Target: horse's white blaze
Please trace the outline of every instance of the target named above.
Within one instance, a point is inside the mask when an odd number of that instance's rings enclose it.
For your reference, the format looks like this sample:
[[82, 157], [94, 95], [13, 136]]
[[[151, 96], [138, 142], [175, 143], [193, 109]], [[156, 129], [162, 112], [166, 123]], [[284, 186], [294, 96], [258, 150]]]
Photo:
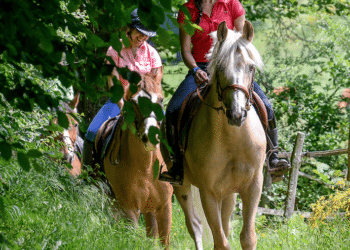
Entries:
[[72, 144], [71, 138], [70, 138], [68, 130], [65, 129], [63, 133], [63, 141], [66, 146], [68, 152], [66, 156], [65, 156], [69, 163], [73, 163], [72, 162], [74, 158], [74, 146]]
[[[244, 92], [242, 91], [235, 91], [234, 94], [236, 98], [233, 98], [237, 101], [236, 104], [238, 109], [236, 109], [240, 111], [244, 109], [245, 109], [246, 103], [246, 97]], [[244, 70], [240, 68], [240, 69], [234, 71], [234, 78], [237, 80], [234, 83], [240, 86], [244, 86]], [[238, 59], [242, 60], [242, 56], [240, 55], [239, 54]]]

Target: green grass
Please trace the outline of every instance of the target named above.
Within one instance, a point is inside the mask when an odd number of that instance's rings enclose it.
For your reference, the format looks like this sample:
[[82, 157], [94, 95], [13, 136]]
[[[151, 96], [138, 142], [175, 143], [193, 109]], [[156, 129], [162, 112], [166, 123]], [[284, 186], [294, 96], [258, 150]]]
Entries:
[[[42, 165], [44, 170], [41, 174], [34, 171], [25, 172], [14, 163], [0, 161], [0, 171], [2, 179], [0, 183], [0, 249], [161, 249], [160, 245], [153, 240], [146, 237], [144, 224], [142, 220], [139, 227], [134, 228], [123, 220], [115, 221], [110, 206], [110, 200], [96, 186], [71, 177], [57, 164], [46, 160]], [[268, 219], [264, 216], [257, 216], [256, 225], [258, 240], [258, 249], [350, 249], [350, 223], [346, 220], [331, 221], [319, 228], [312, 228], [299, 216], [294, 216], [286, 226], [278, 218]], [[173, 204], [173, 219], [171, 235], [171, 249], [194, 249], [194, 244], [187, 231], [185, 224], [184, 215], [176, 200]], [[242, 219], [237, 214], [232, 224], [232, 236], [230, 243], [233, 249], [240, 249], [239, 236], [242, 225]], [[213, 249], [210, 245], [204, 249]]]

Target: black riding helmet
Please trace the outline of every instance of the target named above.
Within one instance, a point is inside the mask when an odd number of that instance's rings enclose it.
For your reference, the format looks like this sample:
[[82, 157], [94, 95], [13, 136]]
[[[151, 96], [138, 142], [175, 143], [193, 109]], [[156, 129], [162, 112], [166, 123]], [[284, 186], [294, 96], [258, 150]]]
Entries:
[[140, 32], [145, 35], [149, 37], [153, 37], [157, 35], [157, 33], [156, 32], [149, 29], [144, 25], [141, 23], [140, 19], [137, 14], [138, 8], [137, 8], [131, 12], [131, 23], [130, 27], [137, 29]]

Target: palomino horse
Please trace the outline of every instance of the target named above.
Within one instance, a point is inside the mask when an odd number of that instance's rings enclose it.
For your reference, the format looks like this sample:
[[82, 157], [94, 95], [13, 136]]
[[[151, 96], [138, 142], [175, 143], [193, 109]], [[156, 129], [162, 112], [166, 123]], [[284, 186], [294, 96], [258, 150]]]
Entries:
[[239, 193], [243, 203], [243, 226], [240, 236], [241, 245], [243, 249], [255, 249], [257, 242], [255, 230], [255, 218], [263, 182], [262, 170], [266, 152], [266, 139], [264, 129], [254, 108], [251, 108], [252, 84], [254, 80], [255, 67], [263, 65], [260, 56], [251, 43], [253, 38], [253, 28], [250, 22], [246, 21], [243, 34], [228, 29], [225, 22], [220, 24], [217, 32], [212, 33], [214, 45], [209, 56], [210, 89], [208, 95], [193, 121], [189, 132], [187, 148], [184, 155], [184, 179], [183, 186], [174, 186], [175, 194], [184, 212], [188, 230], [195, 243], [197, 249], [203, 249], [202, 242], [202, 230], [200, 218], [194, 211], [191, 190], [191, 184], [198, 187], [203, 209], [214, 239], [214, 249], [230, 249], [228, 241], [230, 226], [230, 217], [234, 209], [236, 193]]
[[[137, 226], [141, 212], [144, 216], [146, 224], [147, 236], [156, 238], [159, 236], [160, 240], [165, 246], [169, 246], [172, 212], [172, 207], [171, 198], [173, 191], [172, 186], [168, 183], [162, 182], [155, 178], [153, 168], [157, 159], [160, 164], [163, 160], [158, 144], [154, 145], [149, 141], [148, 133], [152, 126], [159, 127], [154, 111], [150, 113], [149, 117], [144, 117], [138, 104], [139, 100], [143, 98], [147, 98], [155, 105], [162, 99], [161, 88], [157, 92], [152, 83], [147, 78], [143, 80], [138, 92], [130, 99], [135, 115], [135, 120], [132, 124], [136, 129], [136, 133], [132, 133], [130, 128], [121, 132], [121, 134], [115, 133], [112, 139], [112, 145], [107, 151], [103, 159], [103, 163], [105, 174], [110, 184], [117, 201], [116, 208], [121, 208], [128, 218]], [[113, 146], [117, 144], [120, 139], [119, 146]], [[123, 119], [123, 115], [118, 119]]]
[[[72, 168], [73, 169], [69, 169], [69, 173], [73, 176], [78, 176], [81, 172], [81, 163], [79, 158], [76, 153], [80, 151], [80, 155], [82, 151], [78, 149], [82, 148], [82, 144], [79, 148], [79, 143], [83, 144], [83, 140], [79, 136], [78, 121], [74, 118], [77, 113], [77, 107], [79, 100], [80, 93], [78, 92], [70, 103], [60, 103], [59, 110], [60, 111], [66, 114], [67, 118], [69, 122], [69, 127], [66, 129], [55, 138], [55, 141], [59, 141], [63, 143], [60, 149], [64, 156], [65, 161], [71, 164]], [[56, 117], [52, 122], [57, 124], [58, 121]]]

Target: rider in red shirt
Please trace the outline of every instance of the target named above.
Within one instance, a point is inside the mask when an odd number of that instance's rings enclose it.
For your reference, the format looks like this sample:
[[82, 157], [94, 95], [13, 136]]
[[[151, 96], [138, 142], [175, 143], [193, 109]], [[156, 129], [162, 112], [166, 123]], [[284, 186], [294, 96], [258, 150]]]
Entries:
[[[198, 85], [205, 84], [208, 80], [207, 68], [208, 62], [206, 55], [211, 47], [212, 41], [209, 35], [212, 32], [217, 30], [218, 26], [222, 21], [226, 21], [228, 28], [242, 32], [245, 21], [245, 12], [241, 4], [238, 0], [190, 0], [183, 5], [187, 8], [191, 16], [190, 20], [200, 26], [204, 30], [196, 30], [192, 37], [185, 31], [184, 26], [187, 20], [184, 13], [181, 9], [178, 16], [180, 31], [181, 52], [185, 65], [190, 69], [185, 79], [180, 85], [174, 94], [168, 105], [166, 113], [166, 129], [168, 141], [174, 152], [173, 159], [173, 166], [169, 171], [161, 174], [159, 180], [168, 181], [174, 184], [182, 185], [183, 177], [182, 154], [179, 149], [178, 144], [179, 135], [176, 134], [176, 127], [178, 114], [183, 102], [187, 95], [196, 90]], [[275, 117], [272, 107], [266, 96], [257, 83], [254, 81], [254, 90], [262, 99], [268, 111], [269, 129], [267, 133], [273, 144], [275, 149], [278, 147], [278, 141]], [[276, 150], [270, 155], [269, 163], [274, 183], [283, 179], [283, 174], [290, 168], [290, 164], [284, 159], [278, 159]]]

